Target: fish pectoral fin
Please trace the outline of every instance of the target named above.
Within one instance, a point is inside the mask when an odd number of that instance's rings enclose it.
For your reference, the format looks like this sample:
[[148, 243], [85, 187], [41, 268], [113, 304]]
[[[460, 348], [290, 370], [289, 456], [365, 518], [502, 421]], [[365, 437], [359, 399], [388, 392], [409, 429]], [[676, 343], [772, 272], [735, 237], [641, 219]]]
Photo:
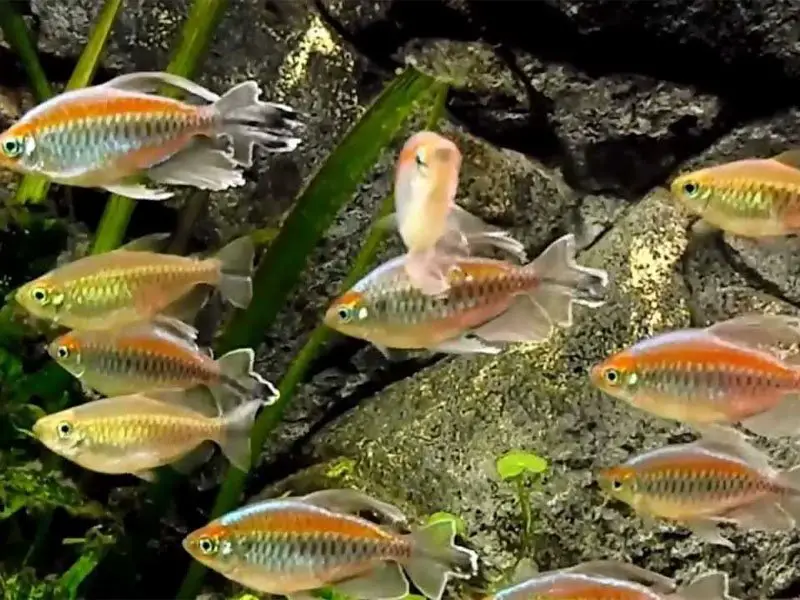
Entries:
[[172, 236], [170, 233], [153, 233], [132, 240], [111, 252], [128, 251], [153, 252], [160, 253], [166, 248]]
[[794, 519], [773, 499], [766, 498], [743, 507], [726, 512], [722, 517], [734, 523], [739, 527], [743, 529], [773, 532], [793, 529], [795, 525]]
[[687, 520], [683, 524], [702, 540], [711, 544], [723, 546], [733, 550], [735, 549], [735, 545], [721, 534], [719, 530], [716, 522], [706, 519]]
[[[510, 306], [504, 313], [474, 330], [474, 335], [484, 340], [490, 342], [512, 343], [517, 342], [539, 342], [548, 338], [552, 330], [553, 324], [544, 309], [528, 295], [519, 295], [513, 299]], [[570, 303], [568, 299], [563, 299], [562, 306], [569, 307]]]
[[786, 315], [770, 315], [752, 314], [738, 317], [709, 326], [705, 331], [718, 338], [731, 342], [775, 353], [782, 345], [789, 346], [800, 343], [800, 318]]
[[331, 587], [343, 594], [357, 599], [370, 600], [390, 600], [402, 598], [409, 593], [409, 584], [399, 565], [393, 562], [383, 562], [364, 575], [333, 583]]
[[229, 151], [215, 147], [210, 140], [195, 140], [185, 149], [180, 151], [171, 157], [146, 171], [147, 177], [153, 182], [170, 185], [189, 186], [202, 190], [219, 191], [244, 185], [245, 181], [241, 168], [238, 163], [234, 161]]
[[138, 72], [119, 76], [100, 85], [124, 91], [133, 91], [145, 93], [157, 92], [166, 85], [175, 88], [182, 90], [196, 97], [212, 103], [218, 101], [221, 96], [191, 81], [180, 76], [164, 72]]
[[174, 196], [174, 193], [161, 188], [152, 189], [141, 183], [132, 183], [121, 182], [116, 184], [103, 186], [104, 189], [112, 193], [133, 199], [140, 200], [145, 200], [160, 201]]
[[501, 352], [502, 348], [488, 344], [480, 339], [466, 334], [460, 337], [447, 340], [429, 348], [429, 351], [453, 354], [473, 354], [477, 353], [488, 354], [497, 354]]
[[773, 160], [792, 168], [800, 170], [800, 150], [792, 149], [793, 150], [788, 150], [772, 157]]
[[208, 461], [214, 453], [214, 444], [209, 441], [205, 441], [195, 448], [180, 458], [169, 464], [172, 468], [180, 473], [189, 474]]
[[670, 594], [678, 588], [674, 580], [649, 570], [624, 562], [612, 560], [597, 560], [579, 564], [564, 570], [569, 572], [617, 579], [639, 583], [661, 594]]
[[300, 501], [337, 512], [352, 514], [356, 514], [363, 511], [369, 511], [393, 524], [404, 524], [408, 522], [406, 515], [393, 505], [375, 499], [368, 495], [353, 489], [331, 489], [314, 492], [301, 497]]
[[381, 345], [373, 343], [372, 345], [390, 362], [401, 362], [408, 359], [410, 355], [408, 351], [401, 349], [391, 348]]
[[800, 433], [800, 395], [794, 394], [786, 394], [773, 408], [745, 419], [741, 421], [742, 426], [755, 434], [770, 438], [794, 436]]
[[131, 474], [145, 481], [150, 483], [154, 483], [157, 479], [156, 474], [154, 470], [143, 470], [145, 471], [132, 472]]
[[674, 594], [667, 596], [669, 600], [728, 600], [729, 577], [726, 573], [718, 571], [710, 571], [699, 576], [686, 586], [681, 588]]

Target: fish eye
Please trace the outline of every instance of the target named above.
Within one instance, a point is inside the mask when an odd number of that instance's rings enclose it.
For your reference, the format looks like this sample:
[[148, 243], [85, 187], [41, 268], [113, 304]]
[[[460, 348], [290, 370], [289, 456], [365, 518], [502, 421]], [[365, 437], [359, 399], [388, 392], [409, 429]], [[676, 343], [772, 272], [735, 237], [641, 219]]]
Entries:
[[699, 191], [699, 185], [690, 181], [683, 184], [682, 189], [687, 196], [692, 197], [696, 195]]
[[56, 353], [59, 359], [65, 359], [69, 357], [70, 353], [69, 348], [66, 346], [62, 345], [57, 348]]
[[617, 491], [621, 490], [623, 486], [623, 482], [619, 479], [613, 479], [611, 483], [611, 486], [613, 490]]
[[48, 294], [46, 290], [42, 288], [35, 288], [32, 292], [32, 296], [34, 300], [42, 304], [46, 302], [48, 297]]
[[4, 154], [8, 157], [13, 158], [19, 156], [22, 152], [24, 147], [21, 139], [17, 138], [8, 138], [2, 142], [2, 150]]
[[605, 380], [610, 384], [614, 385], [618, 383], [620, 379], [619, 373], [616, 369], [610, 368], [605, 370], [604, 375]]
[[198, 540], [198, 547], [201, 552], [206, 555], [212, 554], [216, 552], [218, 546], [215, 540], [210, 538], [204, 537]]
[[60, 438], [65, 439], [71, 435], [72, 431], [72, 425], [68, 422], [64, 421], [57, 424], [57, 433]]
[[424, 159], [424, 155], [422, 151], [420, 149], [415, 155], [415, 159], [417, 166], [422, 167], [426, 167], [427, 165]]
[[351, 308], [346, 307], [342, 307], [338, 309], [337, 314], [338, 318], [343, 322], [347, 322], [351, 320], [353, 312]]

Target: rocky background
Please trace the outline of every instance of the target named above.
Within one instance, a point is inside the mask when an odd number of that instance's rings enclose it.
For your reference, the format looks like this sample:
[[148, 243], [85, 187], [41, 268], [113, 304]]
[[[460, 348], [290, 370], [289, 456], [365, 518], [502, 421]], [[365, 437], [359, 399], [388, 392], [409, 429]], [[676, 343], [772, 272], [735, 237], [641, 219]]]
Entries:
[[[542, 571], [596, 558], [622, 558], [684, 581], [711, 567], [731, 573], [733, 594], [743, 599], [800, 597], [800, 534], [731, 534], [738, 551], [702, 545], [685, 530], [648, 526], [599, 494], [592, 475], [597, 468], [665, 443], [691, 439], [686, 429], [640, 414], [590, 389], [586, 370], [605, 355], [656, 331], [715, 321], [749, 310], [796, 312], [799, 246], [793, 238], [764, 246], [717, 234], [699, 235], [691, 222], [658, 187], [681, 168], [750, 156], [768, 156], [797, 144], [800, 95], [800, 6], [790, 0], [541, 0], [522, 2], [447, 0], [232, 0], [198, 80], [218, 92], [245, 78], [256, 78], [271, 96], [312, 115], [307, 144], [291, 156], [267, 157], [253, 167], [247, 187], [197, 205], [198, 216], [181, 209], [184, 200], [138, 207], [130, 234], [183, 227], [190, 250], [210, 247], [254, 227], [275, 228], [305, 179], [399, 66], [408, 61], [454, 82], [445, 132], [457, 139], [465, 155], [459, 201], [471, 211], [523, 238], [532, 256], [565, 231], [575, 232], [585, 248], [582, 263], [609, 269], [614, 284], [607, 307], [591, 312], [579, 309], [576, 326], [538, 347], [520, 346], [495, 357], [424, 357], [391, 364], [359, 340], [336, 338], [322, 353], [250, 482], [248, 493], [309, 490], [324, 485], [355, 485], [400, 505], [416, 516], [446, 510], [464, 519], [468, 542], [485, 561], [481, 576], [458, 593], [487, 584], [524, 557]], [[389, 152], [314, 253], [305, 278], [259, 349], [260, 371], [277, 380], [339, 286], [390, 183], [394, 156]], [[185, 0], [128, 0], [114, 31], [99, 80], [125, 71], [162, 69], [189, 3]], [[66, 81], [98, 9], [97, 0], [32, 0], [20, 3], [38, 34], [37, 42], [51, 81]], [[542, 484], [530, 489], [535, 539], [521, 558], [519, 503], [514, 489], [498, 480], [492, 466], [496, 458], [513, 447], [544, 455], [553, 465]], [[165, 515], [166, 534], [153, 544], [153, 568], [161, 568], [160, 591], [176, 586], [186, 561], [177, 540], [204, 519], [215, 488], [180, 499], [174, 515]], [[30, 103], [22, 74], [8, 50], [0, 47], [5, 93], [2, 112], [11, 118]], [[102, 196], [84, 193], [71, 199], [76, 216], [91, 232], [102, 210]], [[800, 462], [800, 451], [792, 442], [765, 446], [780, 466]], [[387, 241], [381, 259], [399, 252], [398, 240]], [[70, 198], [61, 193], [57, 209], [66, 211]]]

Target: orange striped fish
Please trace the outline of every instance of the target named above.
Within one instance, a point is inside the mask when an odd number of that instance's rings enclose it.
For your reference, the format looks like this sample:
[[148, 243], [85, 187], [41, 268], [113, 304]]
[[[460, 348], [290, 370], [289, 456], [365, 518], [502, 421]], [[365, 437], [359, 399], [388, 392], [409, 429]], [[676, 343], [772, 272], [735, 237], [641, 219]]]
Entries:
[[487, 224], [455, 204], [458, 181], [462, 158], [460, 149], [450, 140], [432, 131], [420, 131], [409, 138], [400, 152], [396, 170], [394, 191], [396, 213], [385, 221], [394, 220], [408, 251], [405, 260], [405, 267], [411, 283], [429, 295], [443, 294], [449, 286], [446, 274], [452, 264], [454, 254], [466, 255], [482, 246], [495, 247], [512, 254], [524, 262], [526, 258], [523, 245], [501, 229]]
[[589, 378], [597, 388], [636, 407], [661, 417], [676, 420], [700, 428], [707, 426], [727, 426], [738, 422], [754, 433], [768, 437], [800, 434], [800, 368], [797, 356], [785, 359], [779, 351], [780, 344], [787, 346], [800, 343], [800, 319], [782, 315], [747, 315], [719, 323], [703, 329], [689, 329], [665, 333], [640, 342], [593, 367]]
[[[142, 72], [120, 76], [100, 85], [63, 93], [34, 108], [0, 135], [0, 167], [24, 173], [36, 173], [66, 185], [101, 188], [131, 198], [161, 201], [175, 194], [162, 187], [148, 187], [138, 179], [143, 176], [152, 183], [188, 186], [210, 190], [221, 190], [244, 184], [242, 168], [251, 167], [254, 144], [279, 152], [294, 150], [301, 140], [294, 135], [302, 125], [296, 112], [288, 106], [259, 101], [260, 91], [255, 81], [242, 82], [221, 96], [179, 76], [157, 72]], [[154, 94], [165, 85], [187, 93], [204, 104], [191, 104]]]
[[387, 354], [387, 348], [420, 349], [454, 353], [496, 353], [500, 351], [499, 344], [541, 340], [548, 337], [554, 326], [568, 327], [572, 322], [572, 304], [577, 303], [595, 307], [604, 304], [602, 296], [607, 285], [606, 271], [579, 266], [575, 262], [574, 236], [568, 234], [552, 243], [537, 259], [523, 267], [502, 261], [479, 258], [458, 259], [448, 275], [449, 289], [444, 295], [428, 296], [410, 282], [403, 264], [403, 257], [398, 257], [378, 267], [332, 304], [323, 319], [328, 326], [345, 334], [367, 340]]
[[708, 572], [698, 577], [686, 587], [678, 588], [673, 580], [648, 570], [626, 563], [608, 560], [587, 562], [568, 568], [545, 572], [488, 596], [484, 600], [687, 600], [728, 600], [728, 576], [721, 572]]
[[370, 510], [394, 521], [401, 514], [395, 508], [353, 491], [345, 490], [328, 490], [301, 497], [263, 501], [240, 508], [189, 534], [183, 541], [184, 548], [197, 560], [231, 580], [258, 591], [272, 594], [289, 595], [330, 586], [348, 596], [378, 600], [400, 598], [408, 594], [409, 585], [406, 574], [427, 598], [440, 600], [450, 576], [469, 577], [477, 571], [476, 553], [454, 544], [455, 528], [452, 521], [439, 521], [405, 535], [355, 515], [360, 510]]
[[174, 319], [160, 318], [154, 322], [136, 324], [113, 330], [80, 331], [74, 330], [55, 339], [48, 345], [48, 352], [60, 365], [88, 387], [110, 397], [164, 389], [186, 389], [199, 385], [206, 385], [218, 400], [223, 400], [229, 393], [247, 400], [267, 387], [271, 403], [278, 399], [279, 392], [272, 384], [253, 371], [254, 351], [249, 348], [235, 349], [216, 360], [196, 344], [196, 330]]
[[209, 458], [214, 449], [203, 443], [210, 440], [217, 443], [234, 466], [246, 472], [250, 465], [250, 432], [256, 413], [263, 403], [257, 399], [245, 401], [222, 413], [207, 390], [199, 387], [184, 391], [162, 391], [96, 400], [40, 418], [32, 428], [35, 437], [52, 451], [87, 469], [106, 474], [132, 474], [148, 481], [155, 481], [154, 469], [169, 464], [181, 471], [188, 472]]
[[32, 315], [75, 329], [109, 329], [152, 318], [161, 313], [176, 313], [171, 316], [193, 317], [208, 297], [207, 285], [217, 286], [223, 297], [236, 307], [245, 308], [252, 298], [251, 274], [254, 256], [254, 245], [248, 236], [234, 240], [213, 256], [203, 259], [151, 252], [149, 248], [163, 242], [167, 236], [155, 234], [136, 240], [112, 252], [86, 257], [57, 268], [22, 286], [15, 292], [15, 299]]
[[712, 225], [728, 232], [751, 238], [786, 235], [800, 232], [800, 150], [791, 150], [770, 158], [745, 159], [698, 170], [681, 175], [671, 182], [671, 193], [691, 210]]
[[636, 457], [623, 464], [601, 471], [598, 478], [601, 488], [608, 494], [630, 505], [638, 514], [671, 520], [686, 526], [706, 542], [733, 548], [734, 544], [718, 531], [716, 523], [732, 523], [743, 529], [773, 531], [794, 529], [800, 518], [800, 466], [782, 472], [770, 466], [767, 457], [746, 442], [742, 436], [707, 436], [693, 443], [668, 446]]

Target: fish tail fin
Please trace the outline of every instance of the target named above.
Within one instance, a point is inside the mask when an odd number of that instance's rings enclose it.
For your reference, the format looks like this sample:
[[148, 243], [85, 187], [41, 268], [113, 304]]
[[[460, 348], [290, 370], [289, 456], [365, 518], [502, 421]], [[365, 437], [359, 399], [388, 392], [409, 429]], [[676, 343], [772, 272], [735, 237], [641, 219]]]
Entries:
[[702, 574], [686, 586], [681, 588], [674, 594], [667, 596], [670, 600], [726, 600], [728, 597], [728, 576], [725, 572], [713, 571]]
[[236, 397], [248, 400], [261, 395], [265, 390], [268, 395], [263, 401], [267, 406], [279, 400], [280, 394], [276, 387], [253, 370], [254, 352], [251, 348], [241, 348], [228, 352], [217, 360], [220, 371], [220, 385], [209, 388], [217, 399], [221, 406], [225, 406], [225, 401], [231, 392]]
[[254, 243], [249, 236], [243, 236], [229, 243], [216, 253], [215, 257], [220, 263], [220, 277], [219, 286], [220, 292], [225, 299], [233, 305], [239, 308], [245, 308], [250, 302], [252, 298], [252, 274], [255, 251]]
[[449, 267], [448, 261], [434, 251], [424, 250], [426, 251], [409, 251], [405, 258], [405, 271], [411, 283], [426, 295], [437, 295], [446, 292], [450, 287], [445, 273]]
[[286, 105], [258, 100], [262, 90], [255, 81], [246, 81], [232, 88], [212, 105], [221, 119], [221, 133], [230, 136], [233, 148], [233, 160], [243, 166], [248, 167], [252, 165], [253, 146], [257, 144], [273, 152], [292, 152], [302, 141], [295, 133], [304, 128], [300, 113]]
[[554, 326], [569, 327], [573, 320], [572, 309], [574, 302], [595, 308], [605, 303], [604, 293], [608, 283], [607, 273], [603, 270], [579, 266], [575, 261], [575, 243], [573, 234], [568, 234], [553, 242], [542, 254], [522, 268], [536, 282], [526, 294], [518, 296], [503, 314], [474, 330], [475, 335], [489, 342], [536, 342], [548, 338]]
[[253, 424], [258, 411], [264, 404], [261, 399], [252, 399], [244, 402], [236, 406], [229, 412], [223, 415], [223, 429], [219, 442], [222, 452], [235, 467], [242, 471], [246, 472], [250, 469], [251, 459], [250, 435]]
[[441, 241], [439, 249], [450, 251], [459, 251], [465, 254], [475, 254], [486, 248], [496, 248], [514, 256], [523, 263], [527, 261], [524, 245], [513, 237], [510, 233], [498, 227], [491, 225], [457, 205], [455, 205], [447, 216], [448, 233]]
[[477, 572], [478, 558], [475, 552], [455, 544], [455, 523], [448, 521], [437, 521], [408, 534], [412, 547], [411, 555], [404, 567], [407, 574], [416, 587], [430, 600], [440, 600], [448, 580], [451, 576], [462, 578], [469, 578]]

